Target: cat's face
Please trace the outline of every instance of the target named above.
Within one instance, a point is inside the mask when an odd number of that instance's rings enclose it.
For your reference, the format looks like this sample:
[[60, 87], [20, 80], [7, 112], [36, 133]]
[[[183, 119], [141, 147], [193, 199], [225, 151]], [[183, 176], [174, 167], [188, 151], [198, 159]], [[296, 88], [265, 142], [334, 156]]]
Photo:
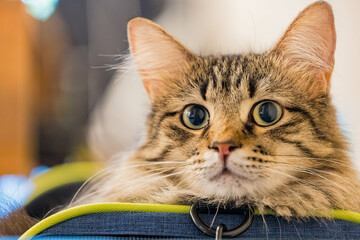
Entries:
[[345, 147], [335, 119], [335, 112], [330, 102], [329, 93], [329, 82], [334, 62], [335, 36], [332, 12], [328, 5], [317, 2], [301, 13], [272, 50], [260, 55], [246, 54], [242, 55], [198, 57], [193, 54], [157, 25], [147, 20], [141, 19], [132, 20], [129, 25], [129, 37], [132, 53], [152, 103], [152, 112], [149, 116], [145, 148], [149, 149], [147, 155], [143, 157], [144, 162], [162, 162], [168, 164], [174, 184], [187, 188], [201, 197], [225, 199], [235, 199], [260, 195], [264, 196], [278, 187], [285, 185], [291, 189], [291, 183], [298, 184], [300, 180], [310, 184], [314, 173], [338, 168], [338, 162], [329, 159], [338, 159]]
[[159, 151], [159, 159], [151, 159], [151, 161], [177, 162], [179, 167], [171, 172], [179, 173], [175, 181], [191, 187], [194, 192], [198, 192], [200, 196], [235, 198], [260, 194], [263, 195], [279, 186], [294, 181], [304, 172], [317, 169], [321, 171], [332, 166], [327, 161], [325, 165], [318, 159], [334, 157], [334, 142], [338, 142], [334, 133], [335, 114], [326, 94], [311, 99], [298, 84], [298, 80], [304, 81], [298, 72], [289, 72], [282, 68], [277, 56], [272, 54], [252, 55], [198, 58], [179, 84], [174, 84], [160, 100], [153, 104], [153, 114], [149, 120], [149, 137], [153, 147]]

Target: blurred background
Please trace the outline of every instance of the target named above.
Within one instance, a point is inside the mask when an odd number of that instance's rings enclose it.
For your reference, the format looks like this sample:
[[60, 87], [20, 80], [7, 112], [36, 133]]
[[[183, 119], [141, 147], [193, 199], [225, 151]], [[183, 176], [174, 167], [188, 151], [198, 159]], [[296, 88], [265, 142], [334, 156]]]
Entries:
[[67, 0], [54, 1], [40, 0], [30, 1], [0, 0], [0, 158], [0, 174], [28, 174], [31, 168], [37, 165], [51, 166], [72, 160], [84, 149], [86, 132], [89, 115], [97, 102], [101, 97], [114, 72], [110, 70], [109, 66], [117, 63], [116, 55], [124, 52], [128, 47], [126, 39], [126, 24], [129, 19], [138, 16], [152, 18], [160, 12], [163, 6], [163, 0], [120, 0], [107, 0], [103, 1], [91, 0], [81, 0], [77, 1]]
[[[266, 1], [174, 0], [76, 0], [0, 0], [0, 174], [29, 174], [32, 168], [39, 165], [52, 166], [66, 162], [76, 161], [92, 158], [87, 143], [89, 129], [102, 129], [101, 136], [92, 136], [100, 143], [89, 145], [106, 158], [119, 151], [129, 148], [145, 119], [144, 115], [145, 109], [133, 114], [131, 108], [128, 113], [136, 118], [125, 119], [121, 126], [117, 121], [127, 116], [121, 109], [121, 102], [133, 103], [146, 109], [146, 97], [142, 89], [140, 81], [135, 82], [133, 88], [127, 88], [114, 69], [121, 61], [119, 55], [125, 53], [128, 47], [126, 33], [126, 24], [129, 19], [138, 16], [154, 19], [166, 28], [196, 53], [237, 53], [252, 50], [258, 53], [272, 46], [297, 14], [312, 1], [308, 0], [287, 1], [281, 0]], [[360, 125], [357, 121], [360, 117], [359, 105], [360, 101], [360, 14], [360, 1], [355, 0], [335, 1], [329, 1], [334, 8], [338, 38], [335, 69], [333, 78], [332, 91], [339, 115], [341, 126], [352, 145], [352, 154], [357, 165], [360, 161]], [[103, 118], [102, 125], [96, 120], [91, 120], [94, 114]], [[110, 138], [104, 132], [112, 132]], [[106, 119], [114, 120], [106, 124]], [[121, 94], [125, 91], [131, 96]], [[137, 95], [131, 91], [140, 91]]]

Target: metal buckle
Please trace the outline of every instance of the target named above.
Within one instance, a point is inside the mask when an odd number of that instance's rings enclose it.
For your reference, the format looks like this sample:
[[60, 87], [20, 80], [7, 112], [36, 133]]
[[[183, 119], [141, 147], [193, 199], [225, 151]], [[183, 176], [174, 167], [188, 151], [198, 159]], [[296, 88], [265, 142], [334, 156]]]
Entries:
[[[198, 228], [198, 229], [204, 233], [209, 236], [216, 237], [218, 238], [216, 239], [221, 239], [221, 237], [230, 238], [237, 236], [241, 234], [249, 228], [253, 221], [253, 208], [246, 205], [247, 206], [242, 206], [241, 209], [232, 209], [236, 214], [240, 213], [240, 212], [244, 214], [244, 219], [240, 224], [240, 225], [232, 229], [228, 230], [227, 231], [226, 225], [222, 224], [221, 224], [214, 229], [214, 228], [208, 226], [203, 222], [199, 216], [199, 211], [200, 207], [198, 201], [191, 206], [190, 210], [190, 214], [192, 219], [194, 223]], [[218, 234], [221, 233], [220, 235]]]

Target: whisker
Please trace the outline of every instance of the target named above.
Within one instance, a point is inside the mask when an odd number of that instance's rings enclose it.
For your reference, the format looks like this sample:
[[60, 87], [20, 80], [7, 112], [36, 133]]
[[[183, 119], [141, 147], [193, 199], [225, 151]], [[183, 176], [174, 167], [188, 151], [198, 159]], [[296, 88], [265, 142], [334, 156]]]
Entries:
[[269, 230], [268, 225], [265, 218], [264, 214], [261, 214], [262, 219], [263, 221], [266, 234], [266, 238], [269, 239], [268, 236]]
[[[327, 174], [337, 177], [349, 184], [355, 191], [355, 192], [359, 192], [358, 187], [354, 186], [353, 183], [344, 177], [339, 175], [332, 172], [316, 169], [309, 167], [300, 166], [288, 163], [285, 164], [288, 165], [292, 167], [299, 168], [305, 171], [301, 171], [312, 175], [320, 176], [319, 177], [331, 182], [334, 182], [324, 176], [317, 173], [317, 172], [321, 172]], [[344, 190], [346, 189], [342, 187], [341, 186], [336, 184], [336, 186], [340, 187]], [[298, 172], [300, 172], [299, 169]], [[290, 169], [292, 168], [287, 168]]]
[[330, 162], [334, 163], [341, 164], [348, 167], [349, 165], [347, 163], [340, 159], [330, 158], [325, 158], [309, 157], [294, 155], [272, 155], [270, 156], [277, 157], [286, 157], [290, 159], [303, 160], [312, 160], [323, 161]]
[[174, 186], [177, 187], [182, 184], [189, 181], [190, 180], [196, 177], [196, 175], [195, 174], [191, 174], [189, 177], [183, 180]]
[[303, 200], [303, 199], [298, 193], [293, 190], [287, 185], [284, 183], [283, 183], [277, 179], [268, 175], [266, 176], [270, 177], [273, 181], [274, 180], [278, 182], [289, 190], [294, 194], [295, 194], [295, 195], [300, 201], [301, 203]]
[[213, 226], [219, 211], [220, 205], [220, 203], [218, 203], [215, 214], [214, 215], [214, 216], [210, 225], [209, 228], [212, 228]]
[[311, 183], [299, 178], [285, 173], [281, 171], [276, 170], [272, 168], [266, 168], [270, 171], [286, 176], [293, 179], [297, 182], [301, 183], [308, 186], [312, 186], [313, 188], [313, 184], [311, 184]]
[[[148, 179], [161, 174], [170, 170], [181, 168], [186, 166], [184, 163], [183, 165], [171, 167], [164, 167], [155, 169], [151, 169], [146, 171], [144, 171], [132, 177], [137, 180], [134, 181], [139, 181]], [[101, 186], [98, 185], [103, 185], [104, 180], [105, 181], [112, 181], [110, 180], [112, 176], [113, 175], [108, 175], [110, 176], [105, 176], [109, 179], [103, 179], [98, 182], [94, 183], [94, 184], [89, 186], [88, 192], [84, 192], [84, 196], [82, 196], [75, 202], [81, 202], [79, 201], [90, 196], [93, 196], [95, 192], [96, 193], [98, 194], [102, 192], [103, 191], [104, 192], [108, 191]], [[82, 189], [92, 180], [93, 180], [95, 176], [90, 179], [84, 184], [82, 185]], [[142, 175], [150, 173], [151, 172], [157, 172], [155, 174], [146, 175], [140, 178], [136, 179], [138, 177]], [[112, 183], [111, 187], [112, 189], [116, 189], [119, 187], [115, 186]], [[75, 196], [71, 202], [72, 205], [74, 202]], [[94, 189], [98, 190], [94, 192], [90, 192]], [[158, 170], [164, 170], [162, 171], [158, 172], [155, 171], [160, 171]], [[127, 170], [128, 168], [123, 167]], [[108, 169], [104, 169], [103, 171], [107, 170]], [[78, 194], [79, 193], [75, 194], [78, 195]], [[104, 172], [107, 173], [109, 172]], [[134, 186], [129, 186], [132, 187]]]
[[286, 168], [289, 169], [294, 170], [294, 171], [306, 173], [311, 175], [319, 177], [327, 181], [336, 186], [344, 191], [348, 193], [352, 193], [347, 189], [346, 189], [342, 186], [321, 175], [321, 174], [316, 173], [316, 172], [304, 169], [299, 170], [292, 168]]
[[[185, 173], [181, 171], [179, 172], [178, 172], [170, 174], [163, 176], [157, 176], [157, 181], [161, 181], [162, 180], [170, 177], [173, 176], [179, 175]], [[125, 191], [132, 188], [138, 188], [143, 185], [147, 183], [148, 182], [143, 181], [136, 184], [139, 184], [135, 186], [127, 186], [129, 187], [122, 189]], [[153, 178], [154, 176], [154, 175], [152, 176], [146, 176], [146, 178], [142, 179], [142, 180], [146, 179], [145, 180], [149, 178]]]
[[[96, 191], [87, 193], [82, 196], [75, 202], [73, 203], [78, 203], [83, 201], [85, 199], [89, 200], [88, 199], [93, 196], [99, 195], [102, 193], [107, 193], [109, 192], [108, 189], [100, 188], [102, 187], [97, 187], [95, 186]], [[176, 172], [178, 173], [174, 173], [163, 176], [161, 176], [160, 180], [170, 176], [181, 174], [184, 172]], [[124, 192], [136, 186], [132, 185], [129, 185], [128, 187], [124, 188], [120, 188], [122, 192]], [[142, 181], [137, 183], [136, 188], [137, 188], [143, 184], [147, 184], [146, 183], [145, 181]], [[117, 187], [112, 185], [110, 191], [112, 192], [115, 190], [113, 189], [118, 189]], [[140, 179], [145, 180], [149, 177], [150, 176], [143, 176], [145, 177], [141, 178]], [[154, 176], [150, 177], [153, 178]], [[140, 180], [138, 179], [136, 179], [136, 180]], [[167, 171], [162, 171], [165, 172]], [[158, 174], [160, 174], [159, 172]], [[157, 180], [159, 180], [158, 178]]]
[[94, 174], [84, 182], [76, 192], [68, 205], [68, 206], [72, 205], [72, 204], [78, 195], [85, 186], [91, 181], [102, 174], [106, 172], [107, 168], [105, 168], [103, 169], [98, 172]]
[[308, 160], [324, 161], [329, 162], [338, 163], [342, 164], [340, 163], [346, 164], [346, 162], [344, 160], [332, 158], [323, 158], [307, 157], [298, 157], [290, 156], [287, 158], [294, 159], [298, 159], [303, 160], [301, 159]]
[[294, 222], [293, 223], [294, 227], [298, 236], [300, 240], [302, 240], [302, 239], [299, 232], [298, 231], [298, 230]]

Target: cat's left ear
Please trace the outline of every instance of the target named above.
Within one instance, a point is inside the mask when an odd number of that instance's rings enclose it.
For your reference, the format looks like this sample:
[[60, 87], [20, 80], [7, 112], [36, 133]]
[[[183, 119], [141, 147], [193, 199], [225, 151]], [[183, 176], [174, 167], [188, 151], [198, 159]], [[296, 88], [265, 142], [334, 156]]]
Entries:
[[144, 85], [151, 101], [158, 99], [165, 95], [169, 88], [177, 81], [182, 80], [181, 76], [186, 71], [189, 66], [189, 62], [196, 57], [184, 46], [162, 28], [158, 25], [151, 21], [143, 18], [135, 18], [128, 22], [128, 38], [131, 52], [139, 71]]
[[312, 95], [316, 95], [322, 92], [329, 92], [330, 79], [334, 64], [334, 56], [336, 41], [336, 37], [333, 12], [330, 5], [325, 2], [315, 2], [303, 10], [296, 18], [288, 28], [273, 50], [280, 53], [288, 66], [292, 66], [312, 75], [312, 78], [317, 80], [311, 84]]

